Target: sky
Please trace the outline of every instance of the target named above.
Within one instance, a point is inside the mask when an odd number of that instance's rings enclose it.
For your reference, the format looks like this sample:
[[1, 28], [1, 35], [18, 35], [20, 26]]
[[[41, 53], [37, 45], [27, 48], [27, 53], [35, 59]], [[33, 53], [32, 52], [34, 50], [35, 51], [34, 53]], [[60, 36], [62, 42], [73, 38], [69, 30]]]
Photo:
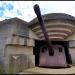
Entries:
[[37, 4], [39, 5], [41, 12], [42, 15], [49, 13], [65, 13], [71, 15], [75, 17], [75, 1], [0, 1], [0, 21], [7, 19], [8, 19], [16, 17], [28, 22], [29, 22], [35, 18], [36, 16], [36, 15], [33, 8], [34, 5]]

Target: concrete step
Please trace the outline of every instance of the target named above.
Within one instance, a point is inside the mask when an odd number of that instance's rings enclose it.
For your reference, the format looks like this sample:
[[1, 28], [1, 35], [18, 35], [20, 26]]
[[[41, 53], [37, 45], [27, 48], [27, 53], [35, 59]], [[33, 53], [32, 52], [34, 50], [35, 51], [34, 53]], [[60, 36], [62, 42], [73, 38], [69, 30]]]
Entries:
[[70, 68], [65, 68], [57, 69], [47, 68], [43, 68], [37, 67], [25, 70], [22, 72], [18, 74], [75, 74], [75, 66], [71, 66]]
[[42, 74], [42, 73], [30, 71], [26, 71], [19, 73], [20, 74]]

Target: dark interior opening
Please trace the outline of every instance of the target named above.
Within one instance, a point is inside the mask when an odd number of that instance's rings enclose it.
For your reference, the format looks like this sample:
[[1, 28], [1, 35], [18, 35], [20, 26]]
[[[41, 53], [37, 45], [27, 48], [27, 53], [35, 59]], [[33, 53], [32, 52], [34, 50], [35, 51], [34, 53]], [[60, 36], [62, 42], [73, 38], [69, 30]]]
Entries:
[[[33, 49], [33, 53], [35, 56], [35, 66], [39, 66], [39, 58], [40, 48], [45, 45], [47, 45], [45, 40], [35, 40], [35, 47]], [[52, 43], [52, 45], [62, 45], [64, 47], [65, 51], [66, 58], [67, 64], [72, 64], [71, 58], [69, 52], [69, 42], [67, 41], [51, 41]], [[60, 47], [59, 52], [61, 52], [62, 51]], [[44, 50], [41, 51], [44, 52]]]
[[62, 52], [62, 48], [59, 48], [59, 52]]
[[44, 54], [45, 50], [47, 50], [47, 47], [45, 46], [44, 45], [41, 49], [41, 50]]

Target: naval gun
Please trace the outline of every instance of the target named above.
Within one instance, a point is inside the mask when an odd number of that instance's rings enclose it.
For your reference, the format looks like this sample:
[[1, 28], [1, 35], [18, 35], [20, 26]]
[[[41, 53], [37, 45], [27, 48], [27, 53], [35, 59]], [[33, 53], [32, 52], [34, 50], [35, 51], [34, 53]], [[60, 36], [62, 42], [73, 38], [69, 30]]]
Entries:
[[[44, 41], [39, 41], [38, 39], [35, 43], [35, 48], [34, 46], [35, 54], [35, 64], [43, 67], [68, 67], [68, 63], [72, 62], [69, 60], [68, 61], [70, 54], [69, 56], [68, 46], [68, 42], [66, 41], [54, 41], [54, 45], [52, 42], [49, 38], [48, 33], [47, 33], [44, 21], [43, 17], [42, 17], [40, 9], [38, 4], [36, 4], [35, 6], [34, 4], [34, 9], [35, 13], [37, 16], [40, 26], [45, 38], [45, 42], [46, 43], [43, 43]], [[46, 46], [42, 45], [41, 44], [41, 43], [45, 44], [46, 44]]]
[[41, 13], [39, 6], [40, 5], [35, 4], [37, 5], [34, 5], [34, 10], [37, 16], [38, 20], [40, 24], [40, 26], [44, 35], [45, 39], [46, 40], [49, 51], [49, 55], [53, 55], [54, 53], [54, 52], [51, 41], [49, 39], [48, 33], [47, 33], [44, 21], [42, 16]]

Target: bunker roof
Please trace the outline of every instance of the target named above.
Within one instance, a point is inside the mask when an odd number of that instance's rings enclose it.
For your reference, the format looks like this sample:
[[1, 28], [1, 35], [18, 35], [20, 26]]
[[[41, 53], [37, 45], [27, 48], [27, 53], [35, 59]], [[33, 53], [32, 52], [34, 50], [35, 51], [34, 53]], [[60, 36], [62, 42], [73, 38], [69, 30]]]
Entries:
[[[46, 20], [52, 20], [59, 19], [63, 19], [66, 20], [64, 19], [69, 20], [75, 21], [75, 17], [68, 14], [62, 13], [50, 13], [48, 14], [42, 15], [43, 19]], [[38, 22], [37, 16], [36, 18], [29, 22], [29, 26], [30, 26]]]

